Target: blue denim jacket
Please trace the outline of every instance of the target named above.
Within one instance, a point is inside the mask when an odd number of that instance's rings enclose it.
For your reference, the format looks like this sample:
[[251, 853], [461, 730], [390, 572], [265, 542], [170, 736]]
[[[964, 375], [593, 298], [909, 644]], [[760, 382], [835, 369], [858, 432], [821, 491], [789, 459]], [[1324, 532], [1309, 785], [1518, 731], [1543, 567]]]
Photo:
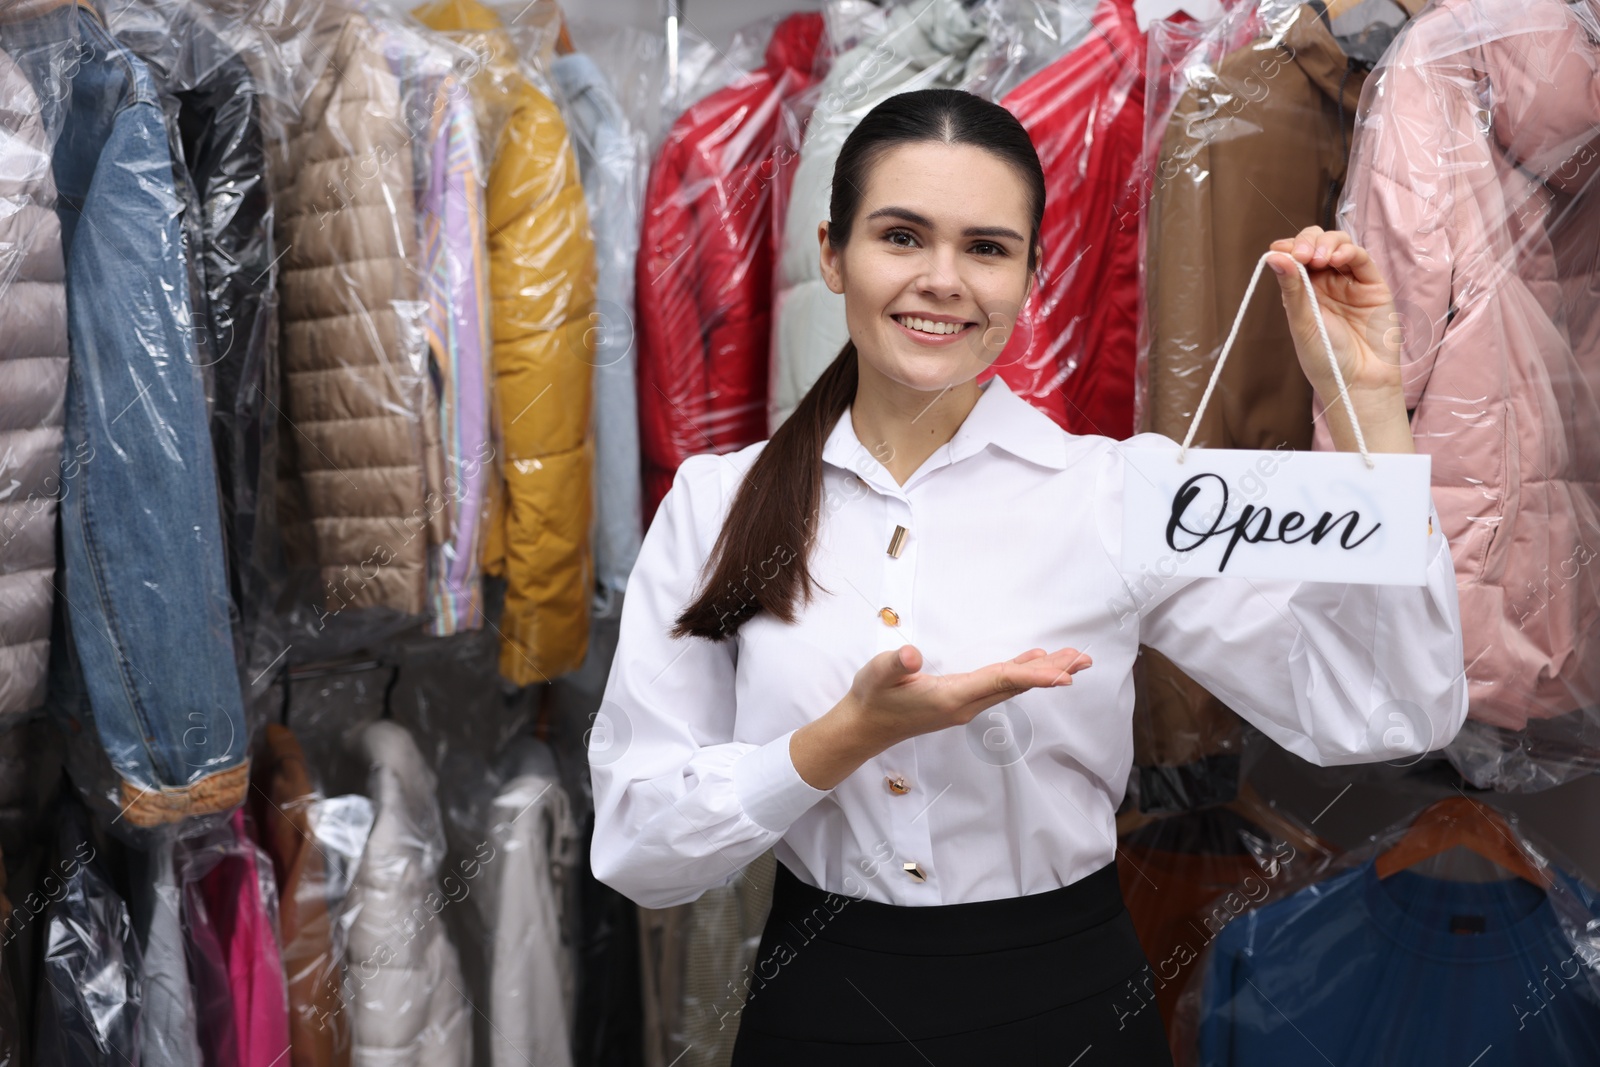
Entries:
[[66, 647], [52, 650], [51, 703], [78, 733], [90, 720], [116, 777], [108, 796], [129, 824], [147, 826], [238, 806], [247, 785], [246, 732], [231, 637], [217, 493], [202, 374], [195, 356], [179, 210], [161, 104], [146, 67], [116, 43], [92, 10], [70, 4], [35, 19], [0, 25], [0, 44], [10, 53], [55, 53], [53, 85], [41, 85], [41, 95], [71, 94], [53, 159], [66, 264], [70, 368], [67, 395], [61, 516], [61, 608], [67, 614]]

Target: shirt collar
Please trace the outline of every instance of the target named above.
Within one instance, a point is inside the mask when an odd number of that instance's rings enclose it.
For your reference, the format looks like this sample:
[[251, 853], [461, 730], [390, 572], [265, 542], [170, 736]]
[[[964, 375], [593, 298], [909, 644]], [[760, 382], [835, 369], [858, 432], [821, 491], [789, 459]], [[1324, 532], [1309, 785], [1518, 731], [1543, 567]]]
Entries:
[[[981, 385], [980, 397], [950, 441], [942, 447], [949, 450], [948, 462], [956, 463], [982, 451], [991, 444], [1018, 458], [1058, 470], [1067, 468], [1067, 434], [1046, 415], [1015, 394], [998, 374]], [[822, 455], [824, 461], [859, 475], [878, 462], [877, 458], [861, 443], [854, 430], [851, 410], [847, 407], [834, 426], [825, 442]]]

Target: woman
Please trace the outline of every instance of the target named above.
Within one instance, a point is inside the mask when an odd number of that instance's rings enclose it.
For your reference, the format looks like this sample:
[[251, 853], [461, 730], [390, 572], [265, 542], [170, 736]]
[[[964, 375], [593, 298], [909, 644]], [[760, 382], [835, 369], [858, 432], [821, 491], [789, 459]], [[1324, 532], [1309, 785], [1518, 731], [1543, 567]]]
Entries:
[[[594, 875], [647, 908], [692, 901], [772, 847], [779, 861], [773, 906], [753, 967], [716, 1013], [738, 1029], [735, 1064], [1162, 1064], [1170, 1062], [1157, 1010], [1131, 1010], [1147, 964], [1117, 888], [1114, 817], [1131, 764], [1132, 666], [1141, 642], [1156, 647], [1279, 743], [1317, 764], [1356, 763], [1426, 751], [1450, 740], [1465, 717], [1458, 607], [1449, 553], [1434, 521], [1423, 588], [1123, 577], [1119, 572], [1122, 461], [1114, 440], [1067, 434], [995, 379], [974, 381], [1002, 349], [1038, 262], [1044, 179], [1027, 133], [1006, 110], [959, 91], [931, 90], [891, 97], [863, 119], [841, 151], [819, 244], [824, 277], [844, 297], [851, 341], [769, 442], [685, 462], [650, 529], [630, 581], [605, 702], [589, 743], [596, 809]], [[1337, 447], [1355, 449], [1294, 261], [1307, 265], [1370, 452], [1412, 452], [1386, 288], [1366, 253], [1342, 234], [1311, 229], [1274, 245], [1272, 260], [1295, 331], [1300, 365], [1325, 401]]]

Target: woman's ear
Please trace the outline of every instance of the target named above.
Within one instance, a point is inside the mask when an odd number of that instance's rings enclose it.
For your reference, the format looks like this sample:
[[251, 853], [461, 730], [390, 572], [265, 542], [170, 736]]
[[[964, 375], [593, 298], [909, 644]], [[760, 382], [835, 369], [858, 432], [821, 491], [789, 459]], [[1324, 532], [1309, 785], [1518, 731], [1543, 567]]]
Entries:
[[1027, 278], [1021, 303], [1026, 304], [1037, 281], [1043, 258], [1043, 250], [1042, 245], [1036, 245]]
[[823, 279], [831, 291], [837, 294], [842, 294], [844, 290], [838, 255], [828, 239], [828, 223], [819, 223], [818, 232], [820, 251], [820, 264]]

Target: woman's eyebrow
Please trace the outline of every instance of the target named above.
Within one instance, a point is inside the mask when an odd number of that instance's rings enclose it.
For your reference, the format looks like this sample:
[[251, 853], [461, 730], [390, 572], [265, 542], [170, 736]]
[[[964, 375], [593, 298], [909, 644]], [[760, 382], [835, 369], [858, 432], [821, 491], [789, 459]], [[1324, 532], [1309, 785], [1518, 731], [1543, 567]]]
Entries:
[[[922, 215], [905, 208], [890, 206], [874, 210], [866, 217], [867, 221], [883, 217], [895, 218], [928, 229], [934, 229], [932, 221]], [[1019, 242], [1024, 242], [1025, 238], [1015, 231], [1005, 227], [968, 227], [963, 232], [963, 237], [1006, 238]]]
[[1025, 242], [1025, 238], [1015, 231], [1004, 227], [969, 227], [962, 232], [964, 237], [974, 237], [1008, 238], [1021, 243]]

